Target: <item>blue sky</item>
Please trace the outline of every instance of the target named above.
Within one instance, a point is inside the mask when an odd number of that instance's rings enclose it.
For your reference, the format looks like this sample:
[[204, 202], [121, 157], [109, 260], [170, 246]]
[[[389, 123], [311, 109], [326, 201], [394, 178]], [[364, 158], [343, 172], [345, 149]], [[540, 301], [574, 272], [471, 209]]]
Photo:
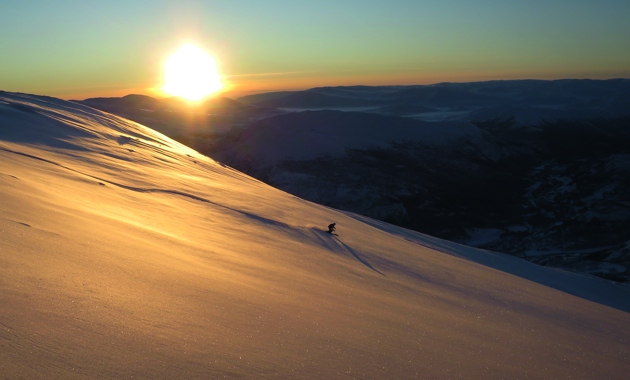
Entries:
[[65, 97], [124, 95], [131, 92], [153, 94], [159, 85], [164, 59], [184, 43], [193, 42], [215, 56], [232, 91], [242, 92], [305, 88], [324, 85], [374, 84], [417, 84], [447, 81], [470, 81], [494, 79], [555, 78], [597, 78], [630, 77], [630, 1], [610, 0], [538, 1], [459, 0], [443, 1], [368, 0], [270, 1], [235, 0], [229, 1], [156, 0], [118, 1], [39, 0], [21, 1], [0, 1], [0, 89]]

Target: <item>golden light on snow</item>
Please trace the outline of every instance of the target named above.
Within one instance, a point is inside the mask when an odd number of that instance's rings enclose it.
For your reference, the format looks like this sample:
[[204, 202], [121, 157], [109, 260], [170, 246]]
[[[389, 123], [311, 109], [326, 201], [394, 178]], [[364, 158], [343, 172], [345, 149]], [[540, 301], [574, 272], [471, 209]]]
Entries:
[[191, 44], [186, 44], [170, 55], [165, 62], [164, 71], [164, 84], [162, 90], [170, 94], [195, 101], [199, 100], [221, 89], [222, 85], [216, 62], [210, 55], [198, 47]]
[[[0, 313], [0, 378], [117, 380], [127, 374], [141, 373], [151, 380], [233, 377], [257, 379], [289, 378], [322, 379], [350, 378], [373, 379], [428, 379], [459, 377], [474, 380], [521, 378], [598, 379], [627, 380], [630, 369], [630, 291], [614, 283], [535, 265], [514, 257], [463, 246], [353, 214], [347, 214], [303, 200], [258, 182], [139, 124], [74, 103], [48, 97], [0, 92]], [[330, 236], [323, 229], [334, 220], [341, 234]], [[58, 136], [64, 137], [64, 145], [73, 149], [59, 149]]]

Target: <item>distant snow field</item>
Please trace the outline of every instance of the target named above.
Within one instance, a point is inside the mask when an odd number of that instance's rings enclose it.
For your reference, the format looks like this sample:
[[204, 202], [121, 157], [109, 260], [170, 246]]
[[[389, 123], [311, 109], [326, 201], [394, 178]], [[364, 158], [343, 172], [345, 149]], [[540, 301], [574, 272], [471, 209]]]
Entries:
[[[206, 157], [142, 125], [74, 103], [46, 97], [0, 92], [0, 379], [615, 379], [627, 379], [630, 368], [630, 289], [608, 281], [538, 266], [507, 255], [470, 248], [357, 215], [323, 207], [284, 193]], [[323, 231], [330, 222], [337, 222], [337, 236]]]

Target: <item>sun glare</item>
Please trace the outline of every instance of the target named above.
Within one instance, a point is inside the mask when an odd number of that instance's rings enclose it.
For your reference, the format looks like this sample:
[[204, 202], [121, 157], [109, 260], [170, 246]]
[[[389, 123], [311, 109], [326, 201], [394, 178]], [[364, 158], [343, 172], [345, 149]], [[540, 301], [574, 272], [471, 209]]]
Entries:
[[167, 58], [164, 68], [164, 84], [162, 90], [172, 95], [182, 97], [190, 100], [197, 101], [221, 89], [222, 85], [216, 62], [212, 57], [201, 49], [191, 44], [188, 44], [181, 47]]

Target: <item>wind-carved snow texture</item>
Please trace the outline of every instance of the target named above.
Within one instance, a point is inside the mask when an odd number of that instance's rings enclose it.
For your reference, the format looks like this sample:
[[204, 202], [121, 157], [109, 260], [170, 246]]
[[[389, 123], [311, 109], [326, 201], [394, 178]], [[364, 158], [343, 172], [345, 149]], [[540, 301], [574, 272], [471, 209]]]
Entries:
[[[76, 104], [24, 94], [0, 93], [0, 373], [7, 378], [58, 379], [182, 378], [295, 379], [410, 379], [591, 378], [624, 379], [630, 368], [630, 289], [611, 282], [538, 266], [510, 256], [471, 248], [408, 230], [357, 214], [341, 212], [284, 193], [212, 160], [144, 126]], [[325, 233], [325, 226], [336, 221], [338, 236]]]

